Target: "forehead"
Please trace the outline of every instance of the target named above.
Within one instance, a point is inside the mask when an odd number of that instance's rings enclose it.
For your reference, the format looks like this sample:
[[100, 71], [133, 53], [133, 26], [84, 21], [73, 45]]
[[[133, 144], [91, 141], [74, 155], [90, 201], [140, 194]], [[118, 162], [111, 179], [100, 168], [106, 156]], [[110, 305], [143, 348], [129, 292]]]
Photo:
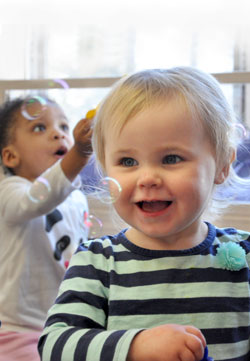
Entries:
[[152, 150], [157, 148], [172, 147], [196, 147], [197, 149], [202, 146], [204, 141], [209, 142], [204, 128], [202, 122], [192, 115], [185, 103], [186, 102], [172, 101], [156, 104], [138, 113], [127, 121], [118, 134], [114, 134], [114, 130], [110, 129], [109, 137], [106, 138], [106, 151], [114, 152], [119, 149], [128, 149], [132, 147], [145, 149], [145, 153], [149, 148]]
[[50, 122], [54, 122], [62, 120], [68, 122], [68, 121], [64, 113], [60, 107], [55, 104], [48, 104], [44, 106], [42, 106], [38, 104], [34, 104], [30, 107], [25, 107], [25, 105], [21, 106], [19, 110], [16, 113], [16, 127], [18, 127], [32, 124], [32, 123], [41, 121]]
[[161, 128], [165, 126], [167, 127], [172, 125], [177, 128], [181, 126], [180, 121], [188, 118], [190, 126], [196, 126], [203, 129], [203, 123], [193, 109], [188, 105], [186, 100], [181, 96], [166, 98], [164, 98], [142, 107], [139, 111], [131, 112], [132, 116], [131, 115], [125, 119], [122, 113], [117, 112], [111, 116], [106, 128], [104, 128], [105, 138], [106, 140], [111, 135], [116, 138], [129, 129], [133, 130], [135, 127], [138, 132], [145, 130], [145, 126], [152, 129], [153, 133], [159, 129], [161, 132]]

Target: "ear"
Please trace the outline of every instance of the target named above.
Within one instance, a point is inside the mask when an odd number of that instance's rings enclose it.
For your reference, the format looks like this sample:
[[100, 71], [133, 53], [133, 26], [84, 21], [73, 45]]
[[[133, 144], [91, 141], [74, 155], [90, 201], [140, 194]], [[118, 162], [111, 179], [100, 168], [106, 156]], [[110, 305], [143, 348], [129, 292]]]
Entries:
[[229, 163], [227, 166], [225, 166], [222, 170], [217, 173], [215, 178], [214, 183], [218, 185], [219, 184], [223, 184], [226, 179], [229, 173], [230, 165]]
[[217, 173], [215, 177], [214, 183], [217, 184], [223, 184], [227, 177], [228, 177], [231, 165], [235, 159], [236, 155], [235, 149], [234, 151], [232, 148], [231, 157], [231, 158], [229, 162], [219, 171]]
[[20, 158], [18, 153], [15, 149], [13, 145], [9, 145], [5, 147], [4, 147], [2, 151], [2, 161], [5, 167], [10, 168], [10, 169], [15, 168], [19, 165], [20, 161]]

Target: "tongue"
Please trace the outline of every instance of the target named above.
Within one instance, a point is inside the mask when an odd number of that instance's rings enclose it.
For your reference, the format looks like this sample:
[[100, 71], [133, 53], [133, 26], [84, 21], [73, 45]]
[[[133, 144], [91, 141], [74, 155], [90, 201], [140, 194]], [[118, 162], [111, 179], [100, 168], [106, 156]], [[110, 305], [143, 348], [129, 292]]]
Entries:
[[160, 211], [164, 209], [168, 206], [168, 202], [164, 201], [157, 201], [153, 202], [144, 202], [142, 203], [142, 207], [143, 211], [148, 212], [156, 212]]

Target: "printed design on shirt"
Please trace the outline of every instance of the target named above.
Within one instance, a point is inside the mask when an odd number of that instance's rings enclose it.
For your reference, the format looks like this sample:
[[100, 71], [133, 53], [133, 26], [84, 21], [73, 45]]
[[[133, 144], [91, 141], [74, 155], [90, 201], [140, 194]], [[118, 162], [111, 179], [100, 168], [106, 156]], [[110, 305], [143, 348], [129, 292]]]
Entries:
[[[71, 239], [72, 231], [70, 231], [69, 226], [65, 220], [62, 213], [56, 208], [50, 213], [46, 215], [45, 228], [46, 232], [50, 234], [49, 238], [50, 238], [51, 245], [53, 250], [53, 256], [56, 261], [59, 262], [66, 268], [68, 267], [70, 258], [75, 251], [78, 245], [83, 242], [83, 237], [79, 238], [78, 243], [76, 239]], [[68, 235], [65, 227], [68, 227]], [[83, 234], [81, 232], [80, 236]], [[81, 231], [79, 228], [79, 232]]]
[[60, 259], [61, 261], [63, 251], [69, 246], [70, 242], [70, 237], [65, 235], [66, 236], [64, 236], [58, 240], [56, 244], [56, 248], [54, 252], [54, 258], [59, 261]]
[[49, 232], [50, 232], [54, 224], [55, 224], [63, 219], [63, 217], [61, 213], [58, 209], [55, 209], [54, 211], [46, 215], [46, 231]]
[[[71, 243], [71, 239], [70, 239], [69, 235], [63, 235], [63, 236], [59, 238], [56, 242], [53, 255], [54, 255], [54, 259], [57, 261], [61, 261], [62, 259], [65, 268], [67, 268], [69, 263], [69, 260], [72, 254], [72, 253], [71, 249], [68, 255], [63, 255], [63, 252], [67, 249], [68, 249]], [[63, 220], [63, 215], [57, 208], [50, 213], [46, 215], [46, 223], [45, 228], [48, 233], [50, 232], [55, 225], [59, 222]]]

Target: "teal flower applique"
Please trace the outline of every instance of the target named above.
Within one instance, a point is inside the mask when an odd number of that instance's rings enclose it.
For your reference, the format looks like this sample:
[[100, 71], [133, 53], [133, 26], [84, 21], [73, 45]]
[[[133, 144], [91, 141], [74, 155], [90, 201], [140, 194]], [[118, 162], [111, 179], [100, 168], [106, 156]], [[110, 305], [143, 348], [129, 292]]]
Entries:
[[216, 258], [220, 266], [224, 269], [234, 271], [238, 271], [242, 269], [246, 264], [246, 253], [244, 249], [238, 244], [234, 242], [230, 241], [226, 243], [222, 243], [219, 248], [218, 246]]

